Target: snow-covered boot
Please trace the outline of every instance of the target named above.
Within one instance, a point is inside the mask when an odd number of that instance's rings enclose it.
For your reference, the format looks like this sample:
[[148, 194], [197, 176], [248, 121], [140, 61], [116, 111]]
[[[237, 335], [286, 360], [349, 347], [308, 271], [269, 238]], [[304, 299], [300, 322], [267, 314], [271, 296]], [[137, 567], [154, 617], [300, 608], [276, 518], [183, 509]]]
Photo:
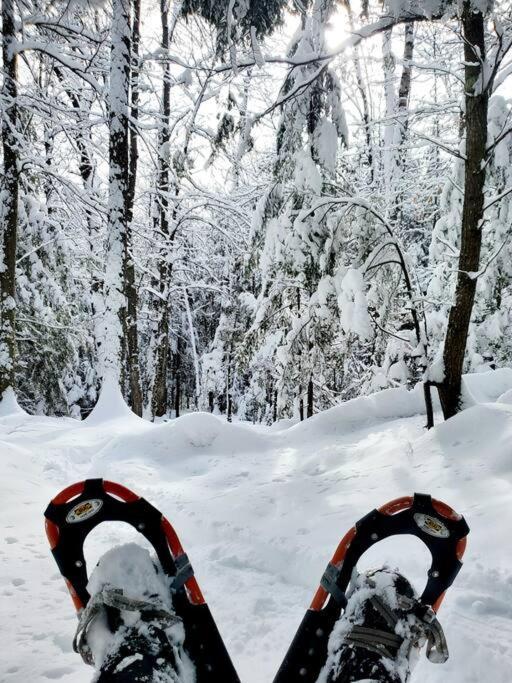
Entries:
[[74, 650], [79, 652], [86, 663], [94, 665], [98, 673], [97, 682], [102, 683], [130, 683], [142, 681], [157, 683], [183, 683], [194, 680], [193, 667], [183, 648], [184, 632], [182, 621], [175, 613], [166, 583], [166, 577], [147, 551], [135, 544], [126, 544], [112, 549], [104, 555], [91, 575], [88, 586], [91, 597], [86, 607], [81, 613], [74, 642]]
[[398, 572], [385, 568], [361, 574], [357, 577], [347, 594], [348, 602], [343, 616], [338, 622], [331, 635], [327, 661], [318, 683], [350, 683], [358, 681], [374, 681], [380, 683], [407, 683], [422, 646], [427, 643], [427, 655], [432, 661], [443, 662], [448, 658], [447, 644], [441, 627], [433, 611], [421, 604], [411, 584]]

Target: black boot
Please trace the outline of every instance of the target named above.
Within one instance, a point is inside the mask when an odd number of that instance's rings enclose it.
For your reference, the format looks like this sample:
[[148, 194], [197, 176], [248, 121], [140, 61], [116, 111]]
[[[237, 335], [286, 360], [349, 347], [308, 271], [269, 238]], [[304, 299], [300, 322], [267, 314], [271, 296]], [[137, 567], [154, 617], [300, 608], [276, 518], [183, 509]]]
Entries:
[[428, 641], [427, 656], [433, 661], [445, 661], [448, 655], [446, 644], [442, 630], [433, 612], [420, 604], [412, 586], [401, 574], [388, 569], [382, 569], [359, 575], [348, 597], [348, 603], [343, 616], [338, 622], [330, 638], [328, 659], [319, 679], [319, 683], [351, 683], [359, 681], [382, 683], [407, 683], [421, 647]]

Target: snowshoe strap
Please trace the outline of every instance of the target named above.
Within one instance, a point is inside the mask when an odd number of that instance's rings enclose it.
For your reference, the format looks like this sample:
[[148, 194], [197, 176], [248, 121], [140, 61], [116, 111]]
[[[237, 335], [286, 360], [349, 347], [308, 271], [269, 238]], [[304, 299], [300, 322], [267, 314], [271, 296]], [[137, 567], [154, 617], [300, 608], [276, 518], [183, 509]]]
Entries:
[[389, 649], [390, 648], [396, 652], [400, 647], [403, 641], [401, 637], [395, 634], [385, 631], [373, 628], [355, 625], [344, 639], [347, 643], [357, 647], [361, 647], [391, 659], [395, 656]]
[[338, 567], [330, 562], [327, 566], [320, 582], [320, 586], [335, 599], [343, 609], [347, 604], [347, 600], [345, 592], [338, 587], [338, 583], [341, 573], [341, 566]]
[[79, 616], [79, 621], [73, 642], [73, 648], [75, 652], [79, 653], [86, 664], [94, 665], [93, 655], [87, 641], [88, 630], [95, 619], [106, 606], [120, 611], [140, 612], [145, 623], [156, 619], [160, 627], [164, 629], [182, 621], [179, 617], [153, 602], [146, 601], [125, 596], [122, 589], [109, 586], [105, 586], [101, 591], [92, 596], [87, 605], [81, 612]]
[[175, 593], [181, 589], [189, 579], [194, 576], [194, 572], [188, 556], [184, 553], [175, 559], [176, 573], [170, 585], [171, 592]]

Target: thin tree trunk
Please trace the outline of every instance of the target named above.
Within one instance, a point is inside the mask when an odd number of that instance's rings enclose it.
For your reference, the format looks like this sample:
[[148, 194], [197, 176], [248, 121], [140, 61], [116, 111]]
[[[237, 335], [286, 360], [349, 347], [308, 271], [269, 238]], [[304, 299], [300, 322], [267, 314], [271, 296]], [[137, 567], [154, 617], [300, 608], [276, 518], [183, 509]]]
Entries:
[[[390, 224], [399, 225], [401, 220], [402, 194], [399, 189], [406, 163], [406, 156], [407, 150], [404, 144], [409, 123], [409, 103], [411, 94], [412, 78], [412, 62], [414, 51], [414, 21], [405, 24], [405, 31], [403, 57], [403, 62], [396, 103], [396, 121], [394, 129], [393, 142], [394, 149], [388, 153], [393, 156], [394, 163], [390, 164], [390, 168], [394, 189], [393, 203], [390, 215]], [[424, 350], [423, 355], [425, 359], [427, 354], [426, 343], [427, 335], [426, 324], [424, 324], [424, 336], [422, 336], [419, 314], [414, 301], [414, 293], [411, 280], [404, 259], [400, 258], [413, 325], [417, 343], [422, 345]], [[434, 427], [431, 387], [427, 381], [423, 386], [427, 419], [427, 428]], [[388, 68], [394, 67], [391, 56], [389, 56]]]
[[[362, 71], [359, 49], [356, 45], [353, 52], [353, 57], [357, 86], [361, 98], [363, 110], [362, 113], [367, 149], [367, 159], [370, 172], [370, 184], [373, 184], [375, 172], [374, 169], [374, 158], [373, 145], [371, 131], [371, 122], [369, 102]], [[353, 34], [355, 31], [352, 8], [350, 3], [347, 3], [347, 8], [350, 30]]]
[[308, 383], [307, 396], [307, 410], [306, 414], [307, 418], [313, 417], [314, 399], [314, 390], [313, 381], [311, 377]]
[[193, 358], [195, 382], [194, 397], [194, 405], [196, 410], [198, 409], [200, 389], [200, 370], [199, 359], [197, 351], [196, 341], [191, 310], [188, 294], [186, 287], [183, 285], [182, 289], [183, 293], [189, 330], [189, 334]]
[[174, 404], [175, 416], [176, 418], [180, 416], [181, 387], [181, 357], [180, 338], [178, 337], [176, 349], [175, 360], [175, 387]]
[[3, 196], [0, 254], [0, 400], [7, 387], [15, 387], [16, 341], [15, 331], [16, 323], [16, 257], [18, 214], [19, 184], [18, 157], [16, 134], [18, 122], [17, 107], [17, 55], [15, 51], [15, 21], [13, 0], [2, 0], [2, 49], [4, 78], [2, 92], [3, 107], [2, 128], [3, 166], [2, 192]]
[[[159, 294], [154, 303], [157, 320], [156, 345], [157, 349], [155, 366], [151, 407], [153, 416], [161, 416], [167, 412], [167, 392], [163, 390], [167, 375], [167, 365], [170, 328], [170, 305], [169, 294], [172, 271], [170, 260], [170, 252], [175, 238], [176, 228], [177, 208], [175, 204], [172, 214], [172, 224], [169, 219], [169, 195], [171, 190], [169, 153], [170, 131], [169, 123], [170, 115], [171, 73], [170, 62], [163, 62], [162, 118], [159, 144], [158, 196], [159, 208], [159, 227], [163, 238], [166, 242], [161, 254], [162, 261], [159, 271]], [[174, 5], [170, 22], [168, 0], [161, 0], [160, 9], [162, 32], [162, 39], [161, 43], [164, 53], [169, 50], [174, 30], [181, 10], [182, 2], [178, 0]], [[185, 162], [194, 122], [209, 81], [206, 77], [186, 131], [181, 161]], [[180, 190], [178, 177], [174, 183], [173, 190], [176, 199]], [[176, 173], [179, 177], [179, 167]]]
[[[170, 283], [171, 271], [168, 251], [172, 241], [169, 222], [169, 198], [170, 182], [169, 151], [170, 131], [169, 127], [171, 76], [170, 63], [166, 61], [163, 65], [162, 110], [162, 120], [159, 138], [159, 162], [158, 178], [159, 228], [163, 239], [167, 241], [162, 254], [162, 259], [159, 271], [159, 284], [160, 296], [155, 299], [155, 307], [158, 320], [156, 338], [156, 355], [151, 408], [153, 416], [160, 417], [167, 413], [167, 366], [169, 351], [169, 318], [168, 291]], [[161, 0], [160, 5], [162, 36], [161, 44], [164, 51], [169, 49], [170, 41], [168, 0]]]
[[133, 258], [133, 237], [132, 226], [137, 172], [138, 150], [138, 136], [136, 127], [139, 115], [139, 75], [140, 13], [140, 0], [133, 0], [133, 18], [131, 38], [131, 62], [132, 66], [131, 75], [131, 123], [129, 129], [129, 167], [126, 209], [127, 214], [126, 223], [126, 237], [124, 253], [125, 293], [127, 304], [124, 324], [126, 337], [126, 369], [132, 410], [138, 415], [142, 416], [143, 402], [140, 373], [137, 314], [138, 310], [138, 294], [135, 281], [135, 266]]
[[226, 413], [228, 422], [232, 422], [232, 399], [231, 392], [232, 372], [231, 368], [232, 354], [231, 344], [228, 352], [227, 363], [227, 368], [226, 387], [225, 391], [226, 397]]
[[126, 205], [128, 185], [129, 160], [128, 156], [129, 140], [128, 127], [130, 60], [130, 9], [129, 0], [113, 0], [112, 38], [110, 69], [109, 100], [109, 188], [108, 229], [104, 289], [105, 307], [103, 338], [99, 349], [103, 380], [109, 378], [118, 383], [122, 384], [122, 356], [124, 340], [122, 323], [125, 315], [126, 302], [125, 289], [125, 257], [127, 230], [126, 222], [127, 218]]
[[466, 134], [466, 148], [464, 198], [462, 214], [461, 242], [454, 304], [450, 310], [443, 354], [444, 368], [444, 378], [438, 387], [444, 418], [448, 419], [460, 411], [462, 376], [466, 346], [477, 282], [475, 275], [479, 271], [482, 233], [485, 173], [485, 162], [488, 118], [488, 89], [483, 82], [482, 64], [485, 59], [485, 36], [484, 19], [482, 13], [473, 11], [470, 1], [463, 4], [462, 23], [464, 42]]

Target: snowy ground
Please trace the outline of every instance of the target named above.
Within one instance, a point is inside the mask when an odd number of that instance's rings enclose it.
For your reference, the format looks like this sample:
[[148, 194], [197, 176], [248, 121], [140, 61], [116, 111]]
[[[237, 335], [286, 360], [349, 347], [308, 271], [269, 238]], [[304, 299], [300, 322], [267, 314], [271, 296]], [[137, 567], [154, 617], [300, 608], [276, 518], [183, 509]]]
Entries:
[[[68, 594], [47, 547], [42, 514], [50, 498], [62, 487], [89, 476], [102, 476], [128, 485], [157, 505], [173, 522], [193, 563], [199, 581], [244, 683], [270, 683], [340, 537], [356, 519], [386, 500], [415, 491], [431, 492], [465, 514], [472, 529], [465, 564], [440, 613], [452, 655], [444, 667], [422, 659], [414, 679], [422, 683], [510, 682], [512, 667], [512, 547], [510, 536], [512, 505], [512, 404], [512, 369], [471, 377], [467, 388], [474, 406], [427, 434], [424, 430], [420, 394], [392, 390], [327, 411], [302, 424], [283, 429], [230, 425], [208, 414], [192, 414], [158, 426], [104, 405], [83, 424], [73, 420], [28, 416], [5, 402], [0, 408], [1, 497], [0, 544], [1, 647], [0, 680], [6, 683], [55, 680], [77, 683], [91, 680], [91, 672], [70, 649], [76, 620]], [[427, 552], [415, 538], [385, 541], [366, 555], [367, 567], [386, 561], [401, 568], [421, 590], [429, 561]], [[131, 530], [117, 525], [102, 525], [87, 539], [86, 552], [90, 565], [113, 544], [135, 539]]]

